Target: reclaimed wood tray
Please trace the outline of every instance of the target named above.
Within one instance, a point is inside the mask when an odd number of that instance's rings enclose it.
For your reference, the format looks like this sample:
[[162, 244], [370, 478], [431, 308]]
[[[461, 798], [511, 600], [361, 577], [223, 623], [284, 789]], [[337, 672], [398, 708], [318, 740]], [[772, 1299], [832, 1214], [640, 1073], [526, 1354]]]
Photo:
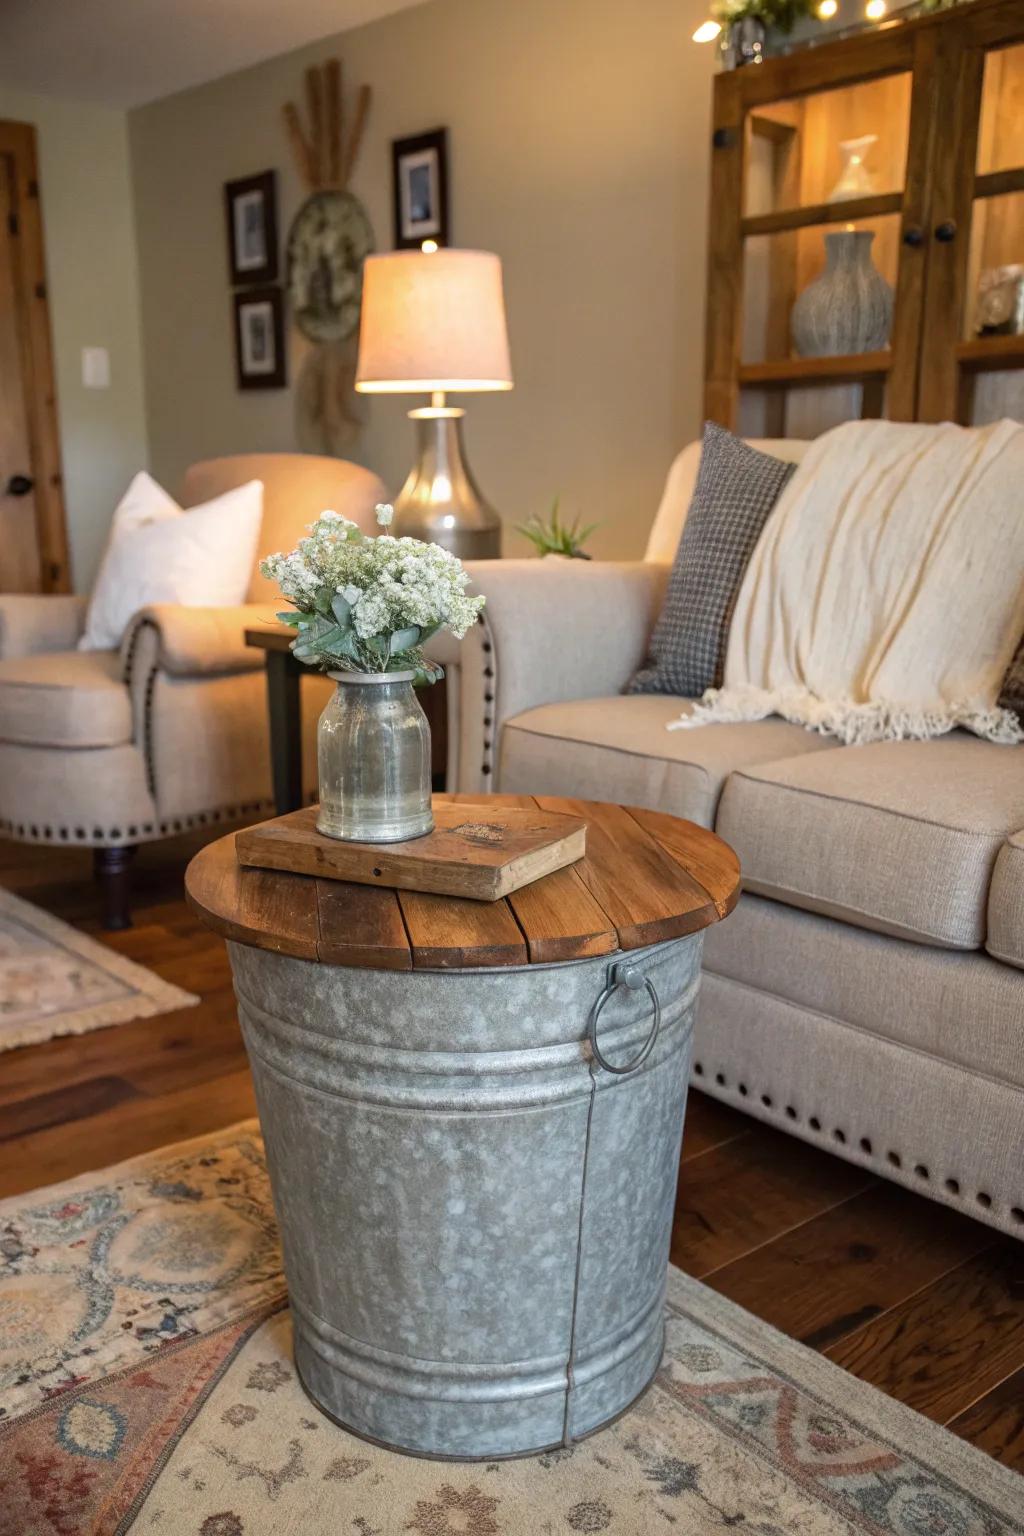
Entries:
[[235, 839], [236, 856], [241, 865], [355, 883], [493, 902], [584, 857], [586, 849], [586, 822], [579, 817], [542, 810], [484, 802], [470, 804], [434, 799], [435, 827], [429, 834], [405, 842], [388, 844], [345, 842], [325, 836], [316, 830], [317, 806], [308, 807], [239, 832]]

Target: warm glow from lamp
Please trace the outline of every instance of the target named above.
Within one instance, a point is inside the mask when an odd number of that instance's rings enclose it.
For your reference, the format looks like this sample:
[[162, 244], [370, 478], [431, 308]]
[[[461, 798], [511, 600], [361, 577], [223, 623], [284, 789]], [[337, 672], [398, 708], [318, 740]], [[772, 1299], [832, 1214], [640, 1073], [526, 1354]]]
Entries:
[[836, 16], [838, 9], [838, 0], [820, 0], [817, 10], [817, 15], [820, 20], [829, 20]]
[[712, 42], [721, 32], [721, 24], [713, 20], [709, 19], [699, 25], [692, 35], [692, 41], [699, 43]]
[[470, 392], [512, 389], [500, 259], [492, 253], [446, 248], [431, 252], [403, 251], [367, 257], [363, 271], [363, 289], [356, 390], [363, 393]]
[[887, 5], [886, 0], [868, 0], [865, 9], [865, 14], [868, 19], [874, 21], [879, 20], [886, 15], [887, 9]]

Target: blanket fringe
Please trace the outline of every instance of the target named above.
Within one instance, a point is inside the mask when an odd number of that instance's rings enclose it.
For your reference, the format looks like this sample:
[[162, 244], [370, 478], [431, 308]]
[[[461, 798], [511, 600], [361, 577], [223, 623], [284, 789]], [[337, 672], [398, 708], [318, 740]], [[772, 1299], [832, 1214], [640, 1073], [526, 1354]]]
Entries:
[[824, 700], [803, 689], [766, 690], [748, 686], [708, 690], [687, 715], [669, 723], [667, 730], [690, 729], [714, 723], [757, 721], [775, 715], [823, 735], [833, 736], [847, 746], [888, 740], [931, 739], [961, 727], [995, 744], [1012, 745], [1024, 742], [1024, 729], [1013, 711], [999, 707], [980, 708], [965, 704], [954, 704], [939, 710], [914, 710], [889, 701], [860, 704], [847, 700]]

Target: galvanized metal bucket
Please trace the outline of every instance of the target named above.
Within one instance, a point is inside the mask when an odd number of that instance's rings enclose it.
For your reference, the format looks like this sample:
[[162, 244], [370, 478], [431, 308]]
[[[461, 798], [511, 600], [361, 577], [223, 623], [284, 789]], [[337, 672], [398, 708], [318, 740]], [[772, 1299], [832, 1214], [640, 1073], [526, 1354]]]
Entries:
[[440, 972], [387, 972], [326, 966], [229, 943], [242, 1025], [253, 1068], [294, 1317], [296, 1365], [310, 1398], [346, 1428], [395, 1449], [453, 1459], [524, 1455], [571, 1443], [616, 1417], [643, 1392], [659, 1365], [663, 1344], [663, 1304], [702, 941], [699, 934], [630, 953], [551, 966]]

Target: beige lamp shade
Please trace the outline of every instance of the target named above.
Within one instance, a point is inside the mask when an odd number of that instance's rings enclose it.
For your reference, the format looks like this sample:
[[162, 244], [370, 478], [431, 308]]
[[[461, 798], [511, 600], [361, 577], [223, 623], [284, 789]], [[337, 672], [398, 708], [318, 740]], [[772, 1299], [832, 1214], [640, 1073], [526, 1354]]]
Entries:
[[359, 353], [355, 388], [362, 393], [508, 391], [512, 386], [500, 259], [492, 253], [442, 248], [434, 252], [404, 251], [367, 257], [364, 266]]

